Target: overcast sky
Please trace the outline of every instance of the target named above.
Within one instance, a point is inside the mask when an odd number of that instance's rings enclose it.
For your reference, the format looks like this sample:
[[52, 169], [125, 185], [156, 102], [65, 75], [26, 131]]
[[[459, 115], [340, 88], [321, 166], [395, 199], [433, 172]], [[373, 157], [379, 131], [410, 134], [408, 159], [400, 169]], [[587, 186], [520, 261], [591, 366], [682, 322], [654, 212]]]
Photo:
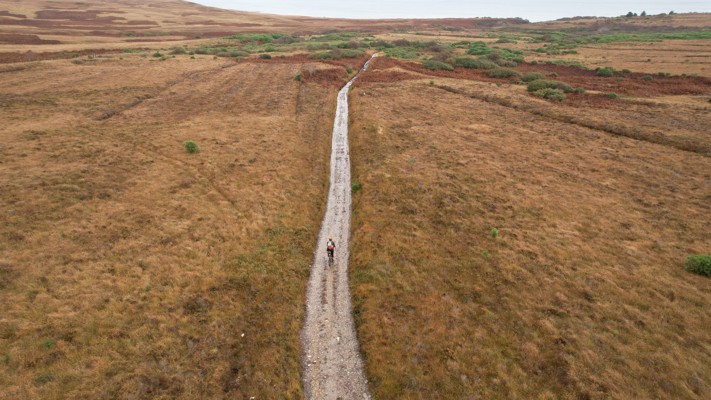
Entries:
[[299, 0], [189, 0], [196, 3], [228, 9], [247, 11], [254, 11], [277, 14], [343, 18], [432, 18], [455, 17], [459, 18], [478, 17], [520, 17], [534, 21], [550, 20], [564, 17], [581, 16], [618, 16], [631, 11], [639, 13], [645, 11], [649, 14], [667, 13], [672, 10], [676, 12], [711, 12], [711, 0], [681, 0], [677, 1], [653, 0], [541, 0], [537, 1], [523, 0], [486, 1], [436, 0]]

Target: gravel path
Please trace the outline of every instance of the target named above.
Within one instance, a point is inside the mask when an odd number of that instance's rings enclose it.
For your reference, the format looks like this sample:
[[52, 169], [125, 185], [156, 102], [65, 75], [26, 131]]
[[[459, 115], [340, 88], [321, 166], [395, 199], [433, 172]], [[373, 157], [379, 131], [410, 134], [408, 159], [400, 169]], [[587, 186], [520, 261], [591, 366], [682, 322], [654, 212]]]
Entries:
[[[348, 277], [351, 207], [351, 185], [348, 137], [348, 92], [357, 75], [339, 91], [332, 140], [332, 149], [330, 167], [330, 185], [326, 213], [322, 223], [308, 285], [306, 319], [302, 332], [305, 395], [307, 399], [331, 399], [335, 400], [370, 399], [368, 384], [363, 371], [363, 362], [360, 355], [352, 316]], [[329, 267], [325, 248], [328, 237], [332, 237], [336, 244], [334, 263]], [[361, 72], [369, 66], [367, 61]]]

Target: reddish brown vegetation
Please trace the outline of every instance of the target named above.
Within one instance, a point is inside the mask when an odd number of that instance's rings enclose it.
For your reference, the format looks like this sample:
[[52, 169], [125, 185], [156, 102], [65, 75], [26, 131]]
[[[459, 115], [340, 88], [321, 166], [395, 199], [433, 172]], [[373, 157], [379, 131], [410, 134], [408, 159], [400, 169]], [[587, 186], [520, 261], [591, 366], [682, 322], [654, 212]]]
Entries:
[[327, 60], [317, 60], [309, 58], [308, 54], [296, 54], [296, 55], [285, 57], [280, 57], [269, 59], [250, 59], [239, 62], [257, 63], [282, 64], [313, 64], [317, 63], [331, 65], [338, 68], [324, 69], [315, 69], [311, 71], [306, 70], [302, 71], [302, 80], [309, 82], [317, 83], [322, 86], [330, 86], [336, 88], [343, 86], [348, 78], [347, 68], [351, 68], [355, 71], [359, 70], [369, 58], [369, 54], [358, 58]]
[[[649, 79], [647, 74], [635, 73], [618, 74], [614, 77], [597, 77], [595, 71], [571, 66], [565, 66], [546, 64], [522, 64], [514, 69], [522, 73], [531, 72], [541, 72], [573, 86], [597, 91], [640, 96], [679, 95], [702, 95], [711, 92], [711, 79], [700, 77], [662, 76], [656, 75]], [[421, 64], [389, 58], [380, 58], [373, 64], [373, 71], [361, 80], [359, 84], [382, 82], [391, 82], [412, 79], [417, 79], [423, 77], [399, 71], [386, 71], [390, 68], [398, 68], [428, 76], [492, 82], [510, 82], [509, 79], [489, 78], [483, 70], [457, 68], [453, 71], [432, 71], [424, 68]]]
[[12, 34], [0, 34], [0, 43], [13, 44], [60, 44], [61, 42], [57, 40], [47, 40], [41, 39], [36, 35]]
[[82, 56], [94, 55], [110, 53], [115, 53], [117, 50], [98, 49], [94, 50], [84, 50], [69, 52], [50, 52], [36, 53], [29, 51], [22, 53], [10, 52], [0, 53], [0, 64], [22, 62], [46, 60], [65, 59], [73, 58], [77, 55]]
[[595, 70], [587, 70], [572, 66], [566, 66], [546, 64], [521, 64], [516, 69], [520, 72], [543, 72], [549, 74], [553, 73], [557, 74], [556, 80], [562, 81], [574, 86], [578, 86], [590, 90], [642, 96], [675, 95], [697, 95], [706, 94], [711, 91], [711, 79], [700, 77], [687, 77], [654, 75], [651, 80], [644, 80], [649, 74], [635, 73], [623, 73], [617, 74], [613, 77], [597, 77]]
[[8, 11], [0, 11], [0, 16], [5, 16], [19, 18], [28, 18], [24, 15], [20, 14], [14, 14]]

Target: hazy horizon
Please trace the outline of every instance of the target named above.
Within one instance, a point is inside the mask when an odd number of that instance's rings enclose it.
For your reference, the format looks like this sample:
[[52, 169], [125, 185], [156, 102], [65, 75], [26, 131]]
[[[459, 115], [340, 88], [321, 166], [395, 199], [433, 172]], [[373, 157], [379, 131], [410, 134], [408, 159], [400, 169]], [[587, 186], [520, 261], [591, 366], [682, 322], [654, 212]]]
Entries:
[[394, 0], [388, 1], [366, 0], [357, 0], [349, 2], [333, 2], [321, 0], [306, 0], [297, 2], [273, 0], [192, 0], [193, 2], [205, 5], [233, 10], [248, 11], [276, 14], [318, 17], [372, 19], [397, 18], [432, 18], [519, 17], [535, 22], [575, 16], [604, 16], [609, 17], [623, 15], [630, 11], [638, 13], [656, 14], [674, 11], [678, 13], [687, 12], [711, 12], [711, 0], [670, 1], [664, 0], [598, 0], [597, 2], [556, 0], [539, 1], [534, 3], [522, 0], [510, 0], [504, 3], [484, 2], [479, 1], [465, 2], [450, 0], [443, 0], [436, 2], [421, 0]]

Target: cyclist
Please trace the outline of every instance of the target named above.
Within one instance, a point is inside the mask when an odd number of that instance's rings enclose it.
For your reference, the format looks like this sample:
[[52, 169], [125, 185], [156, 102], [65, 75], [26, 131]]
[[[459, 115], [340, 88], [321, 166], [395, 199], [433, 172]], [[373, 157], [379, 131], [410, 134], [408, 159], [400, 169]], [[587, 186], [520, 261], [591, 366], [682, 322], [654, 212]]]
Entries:
[[335, 243], [331, 237], [329, 237], [327, 243], [327, 252], [329, 260], [330, 261], [332, 262], [333, 260], [335, 248]]

